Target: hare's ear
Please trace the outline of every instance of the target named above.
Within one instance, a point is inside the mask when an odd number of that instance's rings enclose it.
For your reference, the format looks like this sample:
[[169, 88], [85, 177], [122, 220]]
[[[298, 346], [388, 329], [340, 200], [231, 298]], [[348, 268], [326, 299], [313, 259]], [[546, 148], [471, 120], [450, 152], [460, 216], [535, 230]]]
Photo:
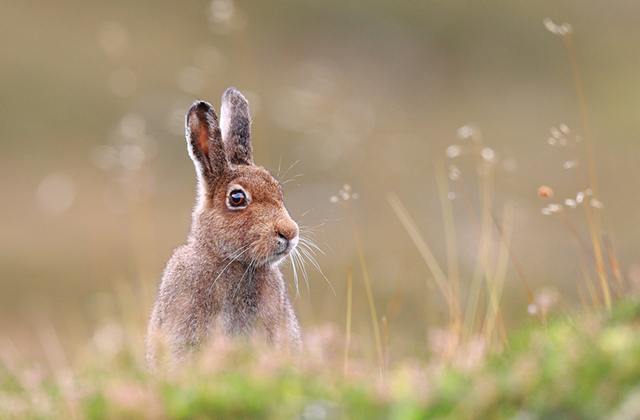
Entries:
[[248, 102], [240, 92], [233, 88], [229, 88], [223, 95], [222, 99], [221, 114], [221, 126], [222, 136], [229, 161], [231, 164], [240, 165], [253, 165], [250, 125], [251, 121], [249, 113]]
[[217, 182], [228, 168], [228, 163], [225, 152], [219, 125], [218, 118], [212, 106], [206, 102], [202, 101], [195, 101], [191, 107], [186, 118], [186, 137], [189, 153], [195, 165], [198, 176], [201, 186], [213, 189]]

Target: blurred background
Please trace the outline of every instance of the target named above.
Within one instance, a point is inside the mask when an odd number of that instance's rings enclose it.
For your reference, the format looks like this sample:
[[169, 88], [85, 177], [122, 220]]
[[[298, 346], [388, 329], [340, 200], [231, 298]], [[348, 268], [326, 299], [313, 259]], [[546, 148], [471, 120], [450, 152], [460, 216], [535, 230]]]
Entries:
[[[2, 343], [24, 354], [41, 354], [51, 325], [69, 358], [85, 343], [114, 353], [126, 338], [121, 323], [123, 314], [142, 331], [163, 267], [175, 247], [186, 241], [195, 191], [195, 173], [184, 142], [184, 115], [194, 99], [208, 100], [219, 110], [220, 96], [231, 85], [242, 91], [250, 102], [255, 162], [281, 175], [291, 217], [313, 230], [316, 243], [326, 253], [315, 256], [326, 278], [309, 264], [307, 289], [303, 279], [294, 305], [304, 328], [329, 321], [345, 327], [348, 266], [354, 267], [354, 331], [366, 336], [372, 329], [352, 227], [359, 233], [379, 315], [387, 315], [391, 337], [410, 337], [417, 348], [426, 342], [428, 327], [446, 322], [447, 308], [422, 257], [388, 201], [387, 194], [395, 192], [443, 268], [447, 265], [443, 211], [436, 178], [444, 174], [455, 223], [463, 308], [479, 251], [473, 222], [480, 214], [475, 156], [464, 152], [472, 144], [466, 132], [482, 133], [485, 160], [492, 165], [493, 210], [500, 216], [505, 202], [513, 205], [512, 247], [534, 291], [551, 287], [560, 292], [567, 308], [580, 306], [573, 272], [579, 261], [568, 230], [558, 217], [541, 213], [550, 202], [538, 198], [538, 186], [547, 185], [556, 192], [551, 202], [564, 204], [568, 219], [587, 243], [589, 239], [583, 210], [566, 205], [582, 189], [570, 148], [548, 140], [562, 123], [575, 134], [583, 135], [571, 66], [563, 39], [547, 30], [542, 19], [571, 23], [593, 131], [602, 216], [625, 277], [639, 277], [640, 249], [640, 3], [632, 1], [363, 1], [226, 0], [177, 2], [25, 1], [0, 0], [0, 311]], [[508, 328], [527, 316], [527, 297], [511, 263], [507, 270], [502, 307]], [[346, 183], [359, 198], [345, 202], [338, 193]], [[295, 293], [290, 267], [285, 267], [293, 298]], [[350, 205], [354, 223], [349, 222], [345, 205]]]

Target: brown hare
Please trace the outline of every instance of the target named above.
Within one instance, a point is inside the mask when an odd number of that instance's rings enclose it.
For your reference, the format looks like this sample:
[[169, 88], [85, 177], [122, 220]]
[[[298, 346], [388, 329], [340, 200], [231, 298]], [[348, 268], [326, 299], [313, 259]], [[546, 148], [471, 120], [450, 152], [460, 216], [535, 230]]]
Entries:
[[196, 168], [198, 184], [197, 200], [192, 215], [191, 229], [186, 244], [175, 250], [164, 271], [148, 327], [146, 357], [151, 369], [163, 362], [178, 366], [205, 344], [212, 334], [249, 337], [260, 336], [275, 346], [296, 349], [301, 345], [300, 328], [286, 289], [286, 284], [277, 265], [298, 245], [299, 228], [285, 209], [281, 186], [269, 172], [253, 163], [248, 102], [239, 91], [231, 88], [223, 94], [220, 122], [212, 106], [204, 101], [195, 101], [186, 117], [186, 137], [189, 154]]

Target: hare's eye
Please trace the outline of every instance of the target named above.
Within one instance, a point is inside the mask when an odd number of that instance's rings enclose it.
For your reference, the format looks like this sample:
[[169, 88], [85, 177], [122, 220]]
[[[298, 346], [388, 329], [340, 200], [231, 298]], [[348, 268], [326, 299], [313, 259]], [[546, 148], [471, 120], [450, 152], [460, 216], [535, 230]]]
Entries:
[[231, 207], [241, 207], [246, 205], [246, 196], [244, 192], [236, 189], [237, 190], [232, 190], [229, 194], [229, 203]]

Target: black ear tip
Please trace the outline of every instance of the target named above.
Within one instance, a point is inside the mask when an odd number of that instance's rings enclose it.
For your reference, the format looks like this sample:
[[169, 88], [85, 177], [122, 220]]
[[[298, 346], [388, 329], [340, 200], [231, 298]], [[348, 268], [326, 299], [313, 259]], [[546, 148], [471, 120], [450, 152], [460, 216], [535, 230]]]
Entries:
[[189, 113], [191, 113], [194, 111], [207, 113], [211, 111], [213, 108], [208, 102], [205, 101], [195, 100], [190, 109]]
[[198, 117], [196, 118], [199, 120], [209, 119], [207, 120], [217, 121], [217, 117], [216, 113], [214, 109], [208, 102], [204, 101], [196, 100], [192, 105], [187, 115], [187, 121], [190, 121], [194, 115]]

